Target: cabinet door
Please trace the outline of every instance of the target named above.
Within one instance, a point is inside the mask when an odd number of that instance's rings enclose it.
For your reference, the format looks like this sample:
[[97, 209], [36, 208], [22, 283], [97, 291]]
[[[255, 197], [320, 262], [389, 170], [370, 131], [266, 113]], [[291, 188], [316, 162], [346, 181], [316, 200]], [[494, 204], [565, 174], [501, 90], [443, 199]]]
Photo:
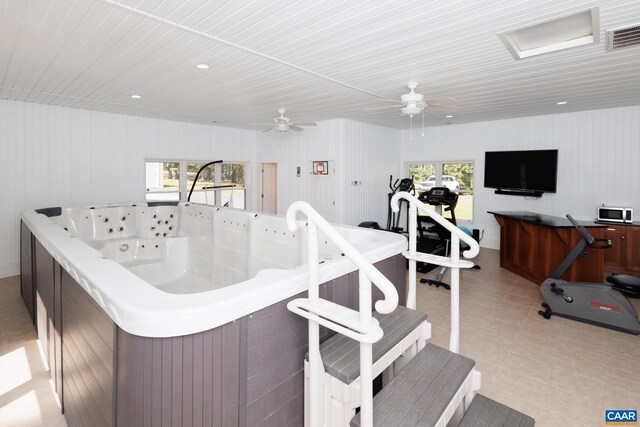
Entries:
[[627, 272], [634, 274], [640, 274], [640, 227], [636, 226], [628, 226], [627, 229], [627, 238], [626, 236], [627, 243], [626, 247], [627, 247], [626, 259], [627, 265]]
[[625, 236], [627, 227], [621, 226], [609, 226], [605, 229], [604, 238], [611, 240], [612, 244], [612, 247], [604, 250], [604, 266], [606, 272], [622, 274], [626, 269], [626, 240]]

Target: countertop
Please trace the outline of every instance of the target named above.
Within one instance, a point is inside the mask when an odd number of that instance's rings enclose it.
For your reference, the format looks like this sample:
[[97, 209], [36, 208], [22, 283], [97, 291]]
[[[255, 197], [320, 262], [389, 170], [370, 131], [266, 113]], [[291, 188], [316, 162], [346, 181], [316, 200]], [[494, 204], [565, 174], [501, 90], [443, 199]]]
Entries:
[[635, 221], [631, 223], [611, 222], [604, 221], [598, 220], [593, 221], [597, 224], [609, 226], [632, 226], [639, 227], [640, 225], [640, 221]]
[[[572, 228], [573, 226], [566, 218], [547, 215], [526, 211], [488, 211], [488, 213], [515, 219], [534, 224], [539, 225], [556, 228]], [[587, 227], [601, 228], [612, 224], [596, 223], [593, 221], [577, 221], [578, 224]]]

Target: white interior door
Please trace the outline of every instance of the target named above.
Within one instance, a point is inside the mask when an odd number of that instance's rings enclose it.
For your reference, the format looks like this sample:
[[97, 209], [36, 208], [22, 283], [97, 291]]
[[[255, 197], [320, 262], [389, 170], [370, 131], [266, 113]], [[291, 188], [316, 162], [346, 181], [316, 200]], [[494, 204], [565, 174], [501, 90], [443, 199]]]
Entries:
[[276, 214], [277, 212], [277, 163], [261, 163], [261, 211], [265, 213]]

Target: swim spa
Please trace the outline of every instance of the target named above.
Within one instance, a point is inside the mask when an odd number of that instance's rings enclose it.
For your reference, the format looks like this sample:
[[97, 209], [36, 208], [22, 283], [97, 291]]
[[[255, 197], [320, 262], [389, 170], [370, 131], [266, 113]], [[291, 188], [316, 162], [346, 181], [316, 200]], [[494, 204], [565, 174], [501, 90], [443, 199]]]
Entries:
[[[305, 293], [307, 285], [307, 239], [303, 221], [297, 233], [288, 231], [284, 218], [193, 204], [149, 206], [144, 204], [55, 209], [22, 212], [21, 263], [23, 297], [37, 325], [39, 337], [70, 425], [136, 425], [163, 420], [186, 425], [299, 425], [303, 412], [303, 356], [307, 343], [306, 322], [286, 310], [286, 302]], [[394, 283], [404, 304], [405, 260], [400, 254], [406, 247], [406, 240], [400, 235], [339, 225], [338, 231]], [[353, 264], [329, 241], [320, 236], [320, 280], [324, 297], [348, 307], [358, 306], [358, 278]]]

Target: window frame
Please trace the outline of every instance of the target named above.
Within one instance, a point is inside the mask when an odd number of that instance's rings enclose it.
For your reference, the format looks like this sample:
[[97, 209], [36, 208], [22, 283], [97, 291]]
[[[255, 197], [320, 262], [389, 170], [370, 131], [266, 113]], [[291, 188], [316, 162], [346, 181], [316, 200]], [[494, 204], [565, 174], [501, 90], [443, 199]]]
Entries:
[[[457, 222], [467, 224], [473, 224], [476, 217], [475, 189], [476, 185], [476, 169], [474, 160], [421, 160], [417, 161], [405, 161], [405, 165], [404, 169], [410, 178], [410, 165], [433, 165], [435, 169], [435, 187], [443, 186], [443, 179], [445, 175], [451, 175], [444, 173], [444, 165], [449, 164], [471, 164], [473, 168], [472, 181], [473, 179], [473, 193], [474, 201], [472, 204], [471, 215], [471, 219], [458, 219]], [[439, 209], [435, 209], [440, 213]]]
[[[152, 194], [161, 194], [165, 192], [161, 191], [147, 191], [146, 172], [146, 167], [147, 163], [177, 163], [179, 166], [179, 186], [177, 190], [179, 197], [178, 202], [187, 202], [190, 189], [188, 183], [187, 164], [205, 164], [210, 162], [211, 160], [178, 159], [164, 158], [145, 158], [143, 169], [143, 200], [147, 201], [147, 195]], [[221, 163], [214, 164], [214, 182], [221, 182], [221, 164], [241, 164], [244, 168], [244, 182], [243, 186], [244, 194], [244, 208], [234, 208], [232, 209], [247, 210], [247, 200], [249, 200], [250, 162], [246, 161], [238, 161], [226, 160]], [[214, 189], [215, 206], [221, 206], [222, 194], [223, 189]], [[188, 203], [203, 204], [198, 202], [190, 202]], [[155, 202], [154, 199], [149, 202]]]
[[[159, 159], [144, 159], [143, 175], [144, 191], [142, 199], [148, 202], [147, 195], [151, 194], [155, 194], [178, 193], [178, 202], [182, 201], [183, 194], [182, 187], [183, 187], [182, 182], [184, 174], [183, 173], [182, 166], [179, 160]], [[179, 179], [178, 188], [173, 191], [147, 191], [147, 163], [177, 163], [179, 167]], [[167, 200], [159, 199], [157, 200], [152, 200], [149, 202], [159, 202], [164, 201], [173, 202], [177, 200]], [[186, 180], [186, 176], [184, 179]]]
[[[234, 209], [247, 210], [248, 191], [248, 187], [247, 183], [249, 179], [250, 175], [250, 162], [234, 161], [224, 161], [221, 163], [215, 165], [215, 177], [216, 181], [222, 183], [222, 165], [229, 164], [242, 164], [244, 169], [243, 173], [243, 177], [244, 183], [242, 188], [244, 197], [244, 208], [232, 208]], [[233, 191], [233, 189], [215, 189], [216, 197], [216, 206], [222, 206], [222, 196], [223, 192], [228, 191]]]

